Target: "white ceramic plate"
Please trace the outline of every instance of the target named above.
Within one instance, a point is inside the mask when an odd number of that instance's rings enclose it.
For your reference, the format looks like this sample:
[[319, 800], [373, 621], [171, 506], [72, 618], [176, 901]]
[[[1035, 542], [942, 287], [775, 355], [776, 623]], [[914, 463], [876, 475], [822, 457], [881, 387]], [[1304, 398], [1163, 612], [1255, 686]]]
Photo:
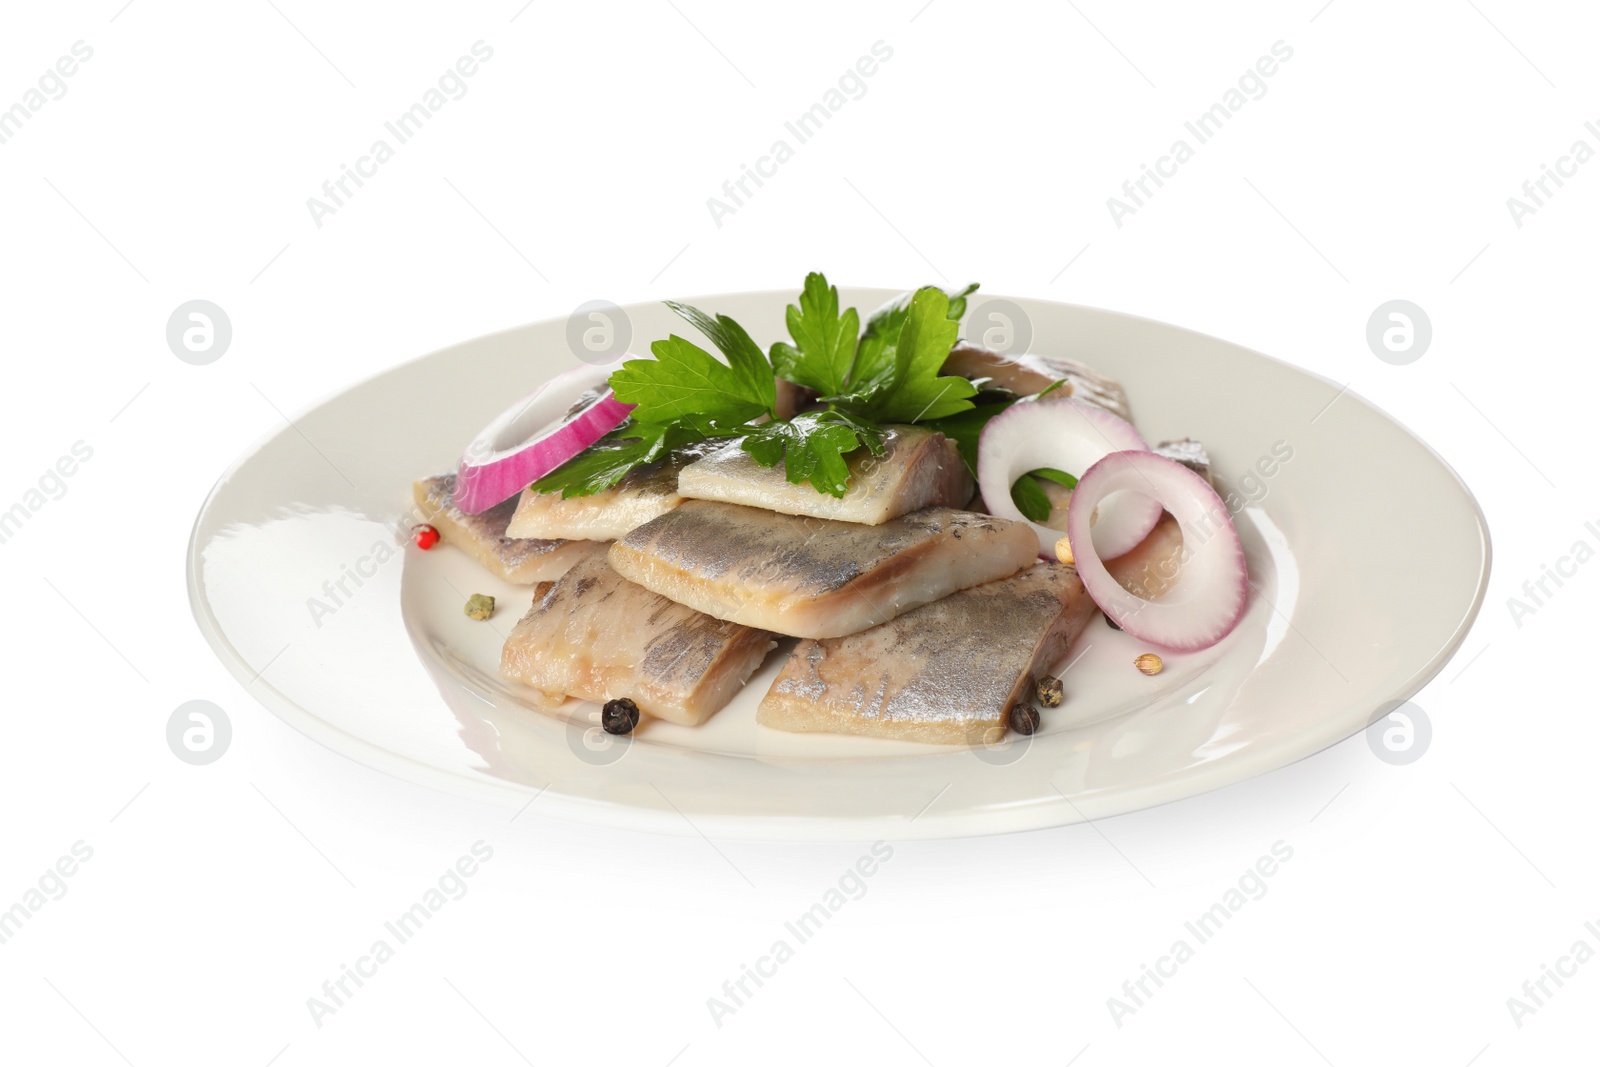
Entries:
[[[1281, 362], [1190, 331], [1105, 311], [978, 294], [967, 324], [1031, 334], [1031, 350], [1076, 357], [1123, 381], [1147, 440], [1193, 435], [1209, 446], [1218, 482], [1245, 502], [1237, 518], [1255, 587], [1246, 619], [1224, 643], [1202, 653], [1166, 656], [1165, 672], [1148, 678], [1131, 666], [1140, 644], [1097, 619], [1072, 650], [1065, 705], [1047, 712], [1041, 733], [983, 749], [784, 733], [757, 726], [754, 711], [788, 646], [784, 644], [733, 703], [700, 729], [652, 721], [627, 740], [598, 732], [595, 705], [570, 701], [561, 714], [536, 711], [496, 674], [500, 642], [531, 601], [531, 591], [494, 580], [455, 548], [420, 553], [405, 540], [412, 480], [453, 468], [463, 446], [490, 419], [540, 382], [574, 364], [565, 321], [543, 322], [458, 345], [392, 369], [323, 403], [243, 457], [222, 478], [200, 512], [189, 549], [189, 593], [201, 628], [227, 667], [271, 710], [318, 741], [363, 763], [441, 788], [588, 821], [671, 832], [754, 838], [862, 839], [977, 835], [1067, 824], [1173, 801], [1283, 766], [1352, 735], [1425, 685], [1455, 651], [1480, 607], [1489, 572], [1489, 536], [1477, 503], [1452, 471], [1411, 433], [1354, 395]], [[699, 297], [696, 306], [733, 315], [764, 343], [781, 338], [788, 291]], [[635, 350], [686, 326], [659, 304], [627, 307]], [[470, 592], [493, 593], [502, 606], [488, 625], [467, 620], [460, 607]], [[865, 289], [842, 294], [865, 314], [893, 293]]]

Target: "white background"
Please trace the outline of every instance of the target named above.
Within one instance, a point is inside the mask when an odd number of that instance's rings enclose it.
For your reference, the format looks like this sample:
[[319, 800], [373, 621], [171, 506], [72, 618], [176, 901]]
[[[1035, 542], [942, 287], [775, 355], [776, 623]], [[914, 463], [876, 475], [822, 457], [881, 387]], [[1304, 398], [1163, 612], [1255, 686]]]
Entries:
[[[94, 55], [0, 152], [5, 393], [0, 509], [18, 501], [80, 439], [94, 456], [0, 553], [0, 596], [8, 607], [0, 908], [15, 902], [80, 839], [94, 856], [0, 953], [0, 1059], [88, 1064], [541, 1063], [1043, 1063], [1495, 1064], [1592, 1062], [1600, 963], [1587, 964], [1519, 1027], [1505, 1003], [1600, 921], [1600, 870], [1594, 855], [1596, 712], [1592, 682], [1598, 566], [1588, 566], [1518, 627], [1505, 602], [1600, 520], [1591, 449], [1573, 448], [1595, 410], [1594, 261], [1600, 162], [1587, 165], [1519, 228], [1505, 202], [1600, 119], [1593, 47], [1600, 22], [1586, 5], [1454, 0], [1194, 4], [722, 3], [309, 4], [303, 0], [101, 0], [73, 5], [7, 5], [0, 17], [0, 108], [15, 102], [79, 39]], [[190, 618], [181, 569], [188, 525], [214, 479], [239, 452], [323, 396], [435, 347], [578, 306], [797, 284], [810, 268], [842, 284], [902, 286], [977, 278], [987, 291], [1104, 306], [1181, 324], [1285, 358], [1367, 396], [1436, 447], [1480, 497], [1494, 536], [1494, 575], [1483, 613], [1455, 661], [1415, 699], [1433, 720], [1432, 747], [1410, 767], [1380, 763], [1360, 736], [1299, 765], [1197, 800], [1089, 826], [982, 840], [898, 844], [867, 890], [720, 1028], [705, 1006], [862, 854], [863, 845], [755, 845], [602, 831], [463, 802], [389, 779], [320, 749], [259, 708], [213, 658]], [[496, 849], [469, 890], [319, 1029], [305, 1003], [479, 838]], [[412, 142], [318, 229], [305, 204], [479, 39], [495, 54]], [[1280, 39], [1294, 57], [1145, 207], [1116, 227], [1105, 204]], [[757, 195], [717, 227], [705, 203], [881, 39], [894, 57]], [[1294, 855], [1219, 936], [1120, 1027], [1106, 1005], [1280, 839]], [[176, 705], [199, 697], [228, 710], [235, 737], [220, 763], [191, 768], [167, 751], [163, 727]], [[215, 300], [232, 317], [233, 346], [210, 367], [181, 364], [164, 342], [168, 314], [192, 298]], [[1416, 301], [1433, 320], [1433, 346], [1409, 367], [1379, 362], [1363, 337], [1370, 311], [1392, 297]]]

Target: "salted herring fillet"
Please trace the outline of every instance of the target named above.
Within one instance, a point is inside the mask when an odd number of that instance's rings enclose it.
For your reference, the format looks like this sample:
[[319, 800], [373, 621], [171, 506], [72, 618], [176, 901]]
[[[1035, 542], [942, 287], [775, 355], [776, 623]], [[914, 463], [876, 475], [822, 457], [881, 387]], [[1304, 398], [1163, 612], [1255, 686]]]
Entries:
[[1065, 379], [1067, 383], [1051, 396], [1074, 396], [1100, 407], [1131, 423], [1132, 418], [1126, 394], [1120, 383], [1075, 360], [1037, 354], [1007, 355], [967, 341], [961, 341], [954, 346], [943, 366], [943, 372], [971, 378], [990, 378], [995, 385], [1021, 395], [1035, 395], [1057, 380]]
[[622, 576], [673, 600], [716, 617], [796, 637], [836, 637], [861, 631], [963, 588], [1015, 574], [1035, 561], [1039, 544], [1028, 524], [949, 508], [928, 508], [875, 526], [784, 514], [740, 505], [688, 499], [681, 506], [640, 527], [611, 546], [610, 563]]
[[699, 725], [727, 703], [777, 644], [770, 633], [712, 618], [626, 581], [608, 565], [605, 544], [586, 542], [575, 565], [537, 598], [503, 645], [500, 674], [532, 687], [534, 703], [556, 708], [569, 696], [600, 702], [621, 697], [631, 698], [643, 713], [686, 726]]
[[1160, 597], [1174, 584], [1182, 566], [1183, 534], [1178, 521], [1170, 514], [1164, 513], [1149, 535], [1138, 546], [1121, 556], [1104, 562], [1107, 570], [1118, 583], [1135, 596], [1150, 600]]
[[467, 515], [454, 506], [452, 499], [456, 475], [448, 474], [418, 480], [413, 487], [414, 501], [423, 520], [435, 527], [444, 541], [465, 551], [492, 573], [513, 584], [529, 585], [559, 577], [582, 552], [586, 542], [555, 539], [521, 539], [509, 536], [506, 530], [516, 504], [509, 500], [477, 515]]
[[860, 448], [847, 461], [849, 476], [843, 497], [834, 497], [808, 484], [793, 484], [786, 479], [783, 466], [762, 467], [736, 441], [685, 467], [678, 479], [678, 492], [686, 497], [748, 505], [792, 515], [802, 515], [874, 525], [929, 506], [963, 506], [971, 497], [974, 483], [954, 442], [938, 432], [915, 426], [887, 426], [882, 457]]
[[1208, 452], [1202, 442], [1188, 437], [1180, 439], [1165, 440], [1156, 445], [1152, 451], [1167, 458], [1172, 459], [1199, 474], [1210, 482], [1211, 462]]
[[691, 445], [674, 452], [668, 458], [630, 470], [616, 485], [594, 494], [563, 499], [561, 492], [535, 492], [531, 487], [522, 492], [507, 531], [511, 537], [613, 540], [683, 502], [678, 481], [685, 466], [723, 446], [723, 440], [712, 440]]
[[930, 743], [975, 745], [999, 741], [1009, 726], [1012, 708], [1030, 699], [1034, 680], [1059, 661], [1096, 612], [1074, 568], [1054, 563], [1041, 563], [1013, 577], [976, 586], [908, 612], [887, 623], [847, 637], [804, 641], [796, 648], [758, 707], [757, 722], [785, 731], [857, 734]]

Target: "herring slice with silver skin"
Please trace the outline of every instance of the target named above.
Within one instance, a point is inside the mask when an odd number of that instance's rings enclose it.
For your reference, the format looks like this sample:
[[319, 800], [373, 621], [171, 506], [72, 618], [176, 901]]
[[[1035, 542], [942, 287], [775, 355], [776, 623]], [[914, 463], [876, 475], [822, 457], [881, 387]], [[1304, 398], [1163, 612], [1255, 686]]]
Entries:
[[666, 459], [630, 470], [615, 486], [590, 495], [563, 499], [561, 492], [535, 492], [531, 487], [522, 492], [507, 531], [511, 537], [579, 539], [606, 541], [620, 538], [638, 526], [678, 506], [684, 498], [680, 493], [680, 476], [686, 466], [723, 446], [723, 440], [702, 442], [679, 450]]
[[1204, 444], [1196, 439], [1186, 437], [1179, 439], [1161, 441], [1151, 451], [1178, 462], [1211, 482], [1211, 460]]
[[1174, 584], [1181, 568], [1184, 543], [1182, 530], [1176, 519], [1165, 512], [1151, 532], [1139, 546], [1114, 559], [1105, 561], [1106, 568], [1121, 586], [1129, 592], [1145, 600], [1155, 600], [1167, 592]]
[[1065, 379], [1065, 384], [1051, 396], [1072, 396], [1097, 406], [1131, 423], [1132, 418], [1126, 393], [1120, 383], [1075, 360], [1037, 354], [1009, 355], [963, 340], [955, 345], [943, 365], [943, 373], [972, 378], [989, 378], [994, 385], [1022, 396], [1034, 395], [1041, 392], [1055, 381]]
[[600, 702], [625, 697], [633, 700], [643, 713], [686, 726], [699, 725], [728, 703], [777, 643], [770, 633], [707, 616], [625, 580], [608, 565], [605, 545], [583, 541], [582, 556], [567, 573], [538, 595], [503, 646], [500, 674], [530, 687], [534, 704], [556, 708], [569, 696]]
[[876, 525], [925, 507], [964, 505], [971, 497], [974, 483], [954, 442], [939, 432], [916, 426], [887, 426], [884, 456], [875, 456], [866, 448], [859, 449], [846, 460], [849, 476], [844, 496], [836, 498], [809, 485], [788, 482], [782, 465], [763, 467], [735, 441], [684, 468], [678, 480], [678, 492], [686, 497], [759, 507], [782, 513]]
[[1039, 546], [1031, 528], [1024, 523], [948, 508], [928, 508], [874, 526], [808, 517], [796, 517], [747, 506], [691, 499], [641, 527], [611, 546], [610, 564], [627, 579], [709, 615], [792, 636], [818, 638], [841, 636], [862, 631], [960, 589], [1016, 574], [1035, 561]]
[[785, 731], [854, 734], [938, 744], [992, 744], [1004, 737], [1014, 708], [1030, 700], [1035, 680], [1060, 660], [1097, 611], [1073, 567], [1043, 562], [1015, 576], [970, 588], [908, 612], [883, 625], [847, 637], [800, 642], [758, 707], [757, 723]]
[[516, 505], [514, 500], [508, 500], [477, 515], [468, 515], [457, 508], [452, 501], [457, 475], [447, 474], [423, 479], [413, 484], [413, 499], [423, 520], [435, 527], [444, 541], [465, 551], [492, 573], [513, 584], [530, 585], [560, 577], [581, 553], [589, 542], [558, 539], [523, 539], [508, 535], [507, 528]]

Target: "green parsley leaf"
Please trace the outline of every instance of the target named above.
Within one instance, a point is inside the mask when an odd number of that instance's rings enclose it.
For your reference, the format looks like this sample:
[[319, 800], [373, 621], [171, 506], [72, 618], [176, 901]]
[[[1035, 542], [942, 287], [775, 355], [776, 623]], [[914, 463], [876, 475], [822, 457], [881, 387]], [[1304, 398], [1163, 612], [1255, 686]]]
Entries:
[[591, 495], [611, 487], [636, 466], [653, 461], [665, 453], [668, 426], [664, 424], [627, 425], [586, 449], [560, 467], [534, 482], [531, 488], [540, 493], [560, 491], [563, 499]]
[[830, 410], [823, 413], [831, 420], [852, 427], [866, 446], [874, 455], [881, 456], [886, 454], [885, 435], [883, 428], [873, 421], [861, 418], [846, 410]]
[[1040, 479], [1047, 480], [1071, 489], [1076, 487], [1078, 480], [1075, 476], [1054, 468], [1038, 468], [1022, 476], [1011, 488], [1012, 500], [1025, 517], [1034, 522], [1042, 524], [1049, 519], [1054, 506], [1049, 496], [1040, 484]]
[[1049, 519], [1052, 509], [1052, 503], [1037, 480], [1029, 475], [1023, 475], [1011, 488], [1011, 499], [1023, 516], [1033, 522], [1042, 524]]
[[[651, 345], [656, 360], [637, 359], [625, 362], [608, 380], [619, 401], [637, 406], [632, 416], [638, 423], [663, 424], [698, 414], [726, 421], [744, 422], [770, 411], [775, 401], [775, 386], [770, 366], [757, 348], [754, 353], [766, 370], [764, 375], [756, 375], [753, 368], [738, 369], [715, 359], [712, 355], [691, 342], [674, 334]], [[741, 328], [738, 334], [749, 340]]]
[[839, 401], [841, 406], [879, 422], [915, 422], [940, 418], [970, 409], [977, 390], [971, 381], [961, 376], [942, 376], [938, 374], [956, 341], [959, 325], [948, 317], [948, 295], [932, 286], [913, 293], [893, 353], [893, 367], [875, 374], [871, 383]]
[[773, 421], [757, 427], [743, 440], [741, 447], [763, 466], [775, 466], [781, 459], [784, 463], [786, 480], [797, 485], [809, 481], [817, 489], [835, 497], [842, 497], [846, 490], [850, 473], [845, 456], [865, 446], [875, 454], [882, 455], [885, 450], [881, 431], [844, 413], [824, 411], [798, 415], [787, 421]]
[[1033, 477], [1048, 480], [1070, 489], [1075, 488], [1078, 482], [1078, 478], [1072, 474], [1053, 468], [1039, 468], [1029, 472]]
[[[884, 304], [870, 316], [857, 348], [855, 363], [850, 380], [853, 392], [871, 386], [887, 376], [895, 362], [895, 349], [916, 291], [900, 296]], [[961, 289], [948, 291], [947, 315], [958, 323], [965, 313], [968, 296], [979, 288], [978, 283], [972, 283]]]
[[814, 271], [808, 275], [797, 305], [789, 305], [786, 312], [787, 329], [796, 344], [776, 343], [771, 348], [771, 362], [778, 375], [786, 380], [815, 390], [823, 395], [835, 395], [845, 390], [854, 357], [859, 327], [859, 315], [853, 307], [840, 315], [838, 288], [829, 286], [823, 274]]
[[[668, 306], [708, 338], [724, 359], [675, 334], [651, 344], [655, 360], [629, 360], [609, 380], [617, 399], [635, 407], [628, 423], [535, 484], [535, 490], [579, 497], [608, 488], [637, 466], [654, 462], [687, 443], [711, 437], [744, 437], [743, 448], [765, 466], [784, 462], [787, 480], [842, 497], [850, 477], [847, 456], [864, 448], [880, 456], [885, 450], [882, 423], [946, 420], [971, 410], [978, 387], [964, 377], [939, 375], [958, 332], [958, 324], [976, 284], [946, 293], [930, 286], [893, 300], [874, 314], [861, 338], [859, 314], [852, 307], [841, 312], [838, 292], [820, 272], [809, 273], [796, 305], [787, 307], [786, 322], [793, 344], [777, 343], [767, 356], [736, 321], [669, 300]], [[752, 421], [776, 414], [775, 375], [820, 394], [829, 408], [784, 420]], [[975, 466], [977, 431], [1010, 397], [983, 395], [989, 414], [951, 428], [969, 464]]]
[[892, 399], [893, 409], [884, 413], [886, 418], [909, 421], [940, 417], [972, 407], [966, 399], [976, 394], [977, 389], [969, 380], [958, 376], [939, 377], [939, 372], [956, 341], [959, 330], [958, 321], [948, 316], [949, 299], [942, 291], [929, 287], [915, 294], [896, 348], [898, 391]]
[[710, 316], [694, 307], [673, 301], [665, 301], [667, 306], [701, 331], [723, 354], [736, 379], [742, 383], [748, 395], [759, 400], [770, 414], [775, 404], [775, 385], [773, 367], [761, 349], [738, 323], [726, 315]]

